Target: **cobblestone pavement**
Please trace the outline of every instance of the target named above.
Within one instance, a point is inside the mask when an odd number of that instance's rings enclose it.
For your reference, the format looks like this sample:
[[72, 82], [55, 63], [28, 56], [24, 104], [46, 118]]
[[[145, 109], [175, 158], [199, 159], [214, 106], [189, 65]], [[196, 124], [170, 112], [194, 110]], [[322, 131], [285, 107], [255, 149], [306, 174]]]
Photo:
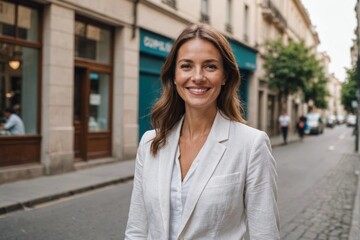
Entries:
[[309, 204], [289, 222], [284, 225], [281, 230], [283, 240], [347, 240], [349, 237], [354, 199], [356, 192], [358, 174], [356, 176], [355, 171], [359, 166], [359, 160], [357, 155], [345, 154], [335, 168], [333, 169], [324, 177], [318, 182], [305, 194], [301, 198]]

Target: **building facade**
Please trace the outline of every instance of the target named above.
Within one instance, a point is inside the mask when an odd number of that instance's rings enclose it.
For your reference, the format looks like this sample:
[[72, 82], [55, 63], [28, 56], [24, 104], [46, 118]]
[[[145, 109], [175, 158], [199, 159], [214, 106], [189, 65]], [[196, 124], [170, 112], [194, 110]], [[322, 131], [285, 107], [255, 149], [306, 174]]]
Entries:
[[[253, 115], [258, 117], [253, 119], [254, 125], [265, 131], [270, 135], [274, 135], [278, 134], [278, 118], [280, 114], [280, 101], [276, 90], [269, 88], [263, 67], [264, 61], [262, 56], [266, 50], [264, 45], [266, 41], [280, 39], [286, 44], [290, 41], [298, 42], [303, 40], [307, 47], [311, 48], [314, 54], [317, 52], [317, 47], [320, 41], [316, 32], [314, 29], [307, 12], [300, 0], [293, 0], [289, 1], [283, 0], [258, 0], [258, 6], [257, 21], [258, 23], [256, 36], [256, 40], [259, 52], [258, 56], [257, 87], [257, 94], [254, 95], [254, 102], [257, 102], [257, 113]], [[307, 104], [303, 102], [301, 95], [289, 96], [286, 106], [286, 110], [291, 119], [291, 129], [295, 130], [296, 122], [299, 116], [307, 112]]]
[[[276, 134], [278, 112], [276, 91], [269, 89], [264, 77], [262, 54], [264, 41], [281, 37], [284, 42], [302, 39], [315, 50], [319, 41], [306, 12], [299, 0], [286, 1], [282, 0], [229, 0], [225, 1], [205, 0], [38, 0], [31, 1], [18, 0], [1, 0], [0, 5], [0, 112], [12, 107], [21, 118], [25, 127], [25, 134], [10, 136], [8, 131], [1, 131], [0, 142], [0, 183], [24, 178], [61, 173], [99, 164], [135, 158], [139, 138], [149, 127], [149, 110], [161, 91], [160, 74], [161, 67], [176, 37], [190, 23], [199, 22], [208, 23], [222, 32], [228, 39], [234, 52], [240, 71], [242, 80], [239, 92], [245, 111], [244, 115], [250, 125], [266, 131], [270, 134]], [[292, 114], [300, 112], [301, 102], [294, 96], [289, 99], [288, 106]], [[0, 114], [1, 122], [7, 121]]]

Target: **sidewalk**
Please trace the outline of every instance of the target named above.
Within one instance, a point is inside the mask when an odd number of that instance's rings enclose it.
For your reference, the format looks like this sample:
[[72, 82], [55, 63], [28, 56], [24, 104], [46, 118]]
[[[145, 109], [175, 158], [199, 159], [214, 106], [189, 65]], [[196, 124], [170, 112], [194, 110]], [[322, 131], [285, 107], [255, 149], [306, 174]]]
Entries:
[[[14, 211], [33, 207], [39, 204], [70, 196], [102, 187], [132, 179], [134, 170], [134, 160], [130, 160], [128, 161], [122, 161], [117, 163], [113, 163], [59, 175], [48, 176], [8, 183], [0, 185], [0, 215]], [[272, 146], [275, 147], [283, 144], [281, 136], [271, 137]], [[300, 140], [296, 135], [290, 135], [288, 141], [289, 143]]]

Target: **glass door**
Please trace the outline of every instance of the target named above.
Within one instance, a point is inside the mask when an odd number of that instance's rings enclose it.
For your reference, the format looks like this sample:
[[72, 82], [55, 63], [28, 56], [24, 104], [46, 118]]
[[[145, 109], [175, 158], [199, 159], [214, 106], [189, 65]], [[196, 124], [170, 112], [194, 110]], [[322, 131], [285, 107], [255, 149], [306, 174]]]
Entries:
[[90, 83], [90, 93], [88, 107], [89, 105], [89, 113], [88, 126], [90, 132], [94, 132], [109, 131], [109, 118], [108, 120], [109, 114], [109, 76], [110, 75], [93, 71], [89, 73]]
[[91, 70], [86, 68], [75, 67], [74, 88], [74, 128], [75, 130], [74, 145], [75, 158], [79, 161], [92, 159], [101, 157], [110, 156], [111, 152], [111, 135], [110, 108], [111, 104], [110, 87], [110, 76], [109, 74]]

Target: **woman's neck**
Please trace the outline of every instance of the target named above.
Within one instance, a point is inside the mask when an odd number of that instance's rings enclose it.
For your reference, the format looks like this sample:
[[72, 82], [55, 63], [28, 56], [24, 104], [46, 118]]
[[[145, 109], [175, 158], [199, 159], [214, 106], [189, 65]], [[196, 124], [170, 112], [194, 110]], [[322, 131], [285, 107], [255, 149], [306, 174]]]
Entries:
[[208, 111], [210, 110], [204, 111], [186, 111], [185, 114], [184, 120], [181, 132], [181, 136], [187, 138], [191, 139], [195, 139], [206, 136], [208, 135], [211, 129], [214, 120], [217, 113], [217, 112], [216, 108], [215, 111]]

